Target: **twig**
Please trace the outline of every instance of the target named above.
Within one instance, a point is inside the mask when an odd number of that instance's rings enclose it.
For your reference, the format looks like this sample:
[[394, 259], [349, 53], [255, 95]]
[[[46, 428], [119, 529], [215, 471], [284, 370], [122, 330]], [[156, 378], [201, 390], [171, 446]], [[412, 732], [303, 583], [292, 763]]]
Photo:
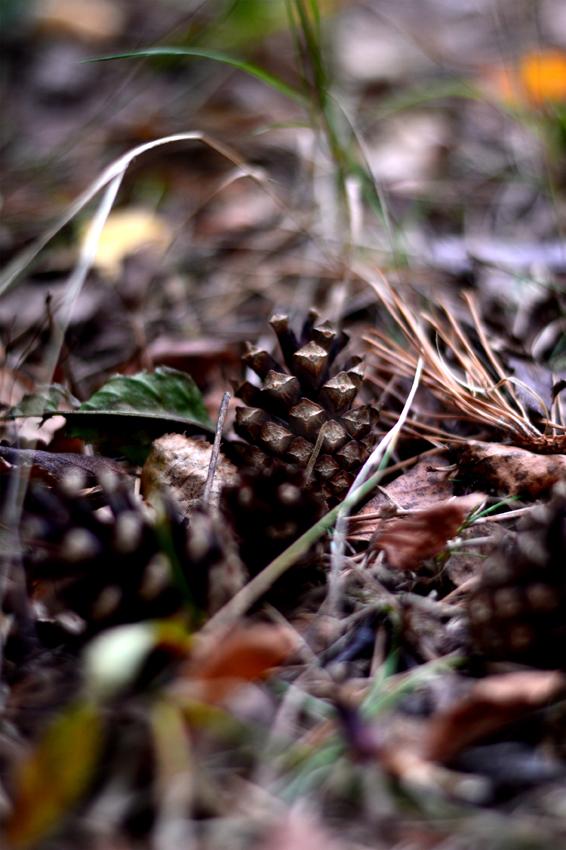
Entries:
[[478, 575], [473, 575], [464, 581], [441, 600], [445, 604], [451, 603], [453, 599], [474, 589], [479, 584], [480, 578]]
[[213, 482], [216, 473], [225, 418], [231, 396], [229, 392], [225, 392], [222, 399], [220, 406], [217, 420], [215, 437], [211, 453], [207, 477], [203, 492], [202, 500], [203, 506], [207, 507], [209, 505]]
[[424, 597], [412, 592], [406, 592], [401, 595], [400, 602], [418, 608], [423, 612], [439, 618], [462, 616], [462, 608], [456, 605], [447, 604], [444, 600], [435, 600], [428, 597]]

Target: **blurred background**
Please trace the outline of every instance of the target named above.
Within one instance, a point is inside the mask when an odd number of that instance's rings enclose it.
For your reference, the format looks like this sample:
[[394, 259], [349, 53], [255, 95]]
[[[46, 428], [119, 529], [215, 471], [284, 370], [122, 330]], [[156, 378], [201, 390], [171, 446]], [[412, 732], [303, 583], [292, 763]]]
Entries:
[[[326, 0], [311, 5], [320, 15], [319, 55], [305, 50], [293, 2], [259, 0], [8, 0], [3, 7], [4, 56], [0, 256], [6, 262], [55, 220], [111, 161], [136, 145], [179, 131], [199, 131], [226, 145], [250, 167], [260, 169], [263, 185], [236, 174], [234, 162], [202, 143], [162, 147], [136, 160], [128, 171], [115, 208], [135, 215], [114, 221], [112, 257], [100, 258], [98, 272], [119, 278], [115, 287], [140, 293], [158, 281], [162, 300], [144, 315], [150, 338], [165, 330], [191, 337], [212, 333], [228, 341], [256, 334], [274, 303], [294, 304], [300, 308], [331, 298], [328, 283], [341, 278], [352, 246], [367, 267], [429, 288], [442, 297], [471, 282], [481, 289], [491, 317], [507, 323], [509, 303], [520, 312], [517, 334], [535, 338], [542, 325], [531, 327], [524, 315], [540, 310], [547, 320], [546, 292], [562, 287], [566, 265], [562, 238], [565, 222], [566, 5], [560, 0]], [[0, 326], [16, 320], [24, 330], [44, 310], [45, 281], [56, 288], [69, 268], [89, 210], [80, 213], [42, 255], [26, 298], [20, 289], [0, 305]], [[87, 390], [89, 370], [84, 364], [97, 354], [103, 368], [116, 369], [131, 341], [108, 339], [102, 351], [75, 350], [77, 384]], [[94, 58], [165, 46], [201, 55], [164, 55], [92, 63]], [[131, 263], [122, 275], [122, 260], [148, 241], [161, 245], [158, 261]], [[211, 56], [211, 50], [252, 64], [255, 76]], [[359, 289], [348, 309], [364, 311], [369, 296]], [[94, 306], [84, 298], [73, 321], [82, 323]], [[555, 336], [539, 344], [551, 355], [557, 344]], [[344, 195], [349, 193], [349, 224], [345, 224]]]

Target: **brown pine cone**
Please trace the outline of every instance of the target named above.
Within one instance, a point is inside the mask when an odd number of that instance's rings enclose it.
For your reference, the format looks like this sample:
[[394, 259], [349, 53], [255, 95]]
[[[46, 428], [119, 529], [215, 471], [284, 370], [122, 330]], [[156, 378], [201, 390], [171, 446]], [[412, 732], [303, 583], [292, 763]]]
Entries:
[[[221, 499], [221, 508], [239, 543], [239, 556], [250, 574], [254, 576], [320, 519], [325, 511], [324, 501], [312, 489], [306, 488], [303, 473], [276, 462], [270, 466], [241, 473], [238, 484], [225, 487]], [[269, 599], [279, 605], [285, 605], [300, 597], [308, 587], [325, 582], [316, 549], [301, 559], [273, 586]]]
[[103, 476], [100, 508], [82, 491], [80, 476], [72, 475], [56, 486], [33, 485], [26, 496], [22, 524], [23, 562], [33, 598], [42, 602], [51, 617], [69, 611], [83, 620], [85, 633], [90, 634], [118, 624], [170, 616], [186, 610], [197, 620], [221, 606], [243, 584], [243, 571], [234, 549], [230, 552], [225, 535], [213, 518], [203, 512], [195, 512], [187, 526], [171, 503], [165, 501], [160, 516], [155, 519], [130, 492], [126, 483], [115, 476]]
[[191, 597], [198, 609], [212, 615], [231, 599], [244, 584], [247, 578], [246, 572], [237, 551], [237, 545], [220, 517], [201, 507], [195, 507], [191, 512], [188, 526], [184, 561], [181, 562]]
[[479, 586], [470, 596], [468, 606], [471, 635], [474, 648], [488, 659], [513, 661], [543, 668], [566, 668], [566, 482], [555, 487], [552, 499], [546, 505], [541, 504], [526, 517], [511, 541], [503, 544], [484, 566]]
[[272, 458], [308, 473], [308, 478], [330, 505], [344, 498], [359, 469], [367, 458], [375, 440], [373, 435], [378, 417], [377, 411], [370, 405], [354, 405], [363, 379], [361, 358], [351, 358], [338, 369], [335, 362], [347, 344], [348, 336], [327, 323], [317, 324], [317, 313], [311, 310], [298, 338], [290, 327], [287, 315], [274, 315], [269, 322], [277, 336], [284, 365], [263, 350], [250, 346], [243, 360], [262, 380], [259, 387], [245, 381], [236, 392], [247, 406], [237, 408], [235, 430], [248, 443], [240, 449], [246, 465], [261, 468]]

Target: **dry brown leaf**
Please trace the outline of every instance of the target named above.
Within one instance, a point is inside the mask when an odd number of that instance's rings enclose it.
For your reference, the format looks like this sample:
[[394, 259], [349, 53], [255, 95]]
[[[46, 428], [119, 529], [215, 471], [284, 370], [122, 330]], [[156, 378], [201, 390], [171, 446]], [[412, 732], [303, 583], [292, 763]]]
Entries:
[[269, 670], [279, 665], [297, 649], [298, 638], [295, 632], [285, 626], [268, 624], [256, 624], [247, 626], [240, 626], [222, 634], [217, 634], [197, 646], [185, 673], [190, 686], [191, 695], [202, 702], [218, 703], [245, 682], [252, 682], [265, 676]]
[[561, 480], [566, 480], [566, 454], [539, 454], [513, 446], [469, 440], [461, 450], [458, 459], [458, 478], [470, 479], [474, 487], [486, 488], [507, 495], [522, 495], [535, 498], [551, 490], [554, 484]]
[[375, 532], [370, 544], [370, 548], [385, 551], [390, 566], [402, 570], [415, 569], [424, 559], [432, 557], [443, 550], [448, 540], [454, 537], [468, 515], [484, 501], [485, 496], [479, 492], [461, 497], [453, 497], [430, 506], [422, 510], [388, 520], [382, 520]]
[[449, 463], [443, 456], [421, 459], [412, 468], [400, 475], [385, 487], [381, 488], [379, 493], [366, 504], [355, 517], [355, 536], [369, 540], [375, 531], [377, 522], [375, 518], [365, 521], [364, 516], [388, 507], [400, 507], [406, 510], [422, 509], [447, 499], [453, 495], [453, 487], [448, 477]]
[[[30, 378], [22, 372], [13, 369], [6, 365], [0, 366], [0, 406], [8, 408], [18, 404], [27, 393], [33, 392], [34, 384]], [[0, 347], [0, 357], [5, 353]]]
[[[142, 470], [141, 483], [141, 492], [150, 503], [164, 491], [168, 491], [184, 512], [189, 513], [196, 503], [202, 496], [207, 477], [212, 448], [208, 443], [179, 434], [168, 434], [156, 440]], [[217, 503], [222, 487], [235, 483], [237, 475], [236, 467], [222, 455], [220, 455], [211, 492], [211, 503]]]
[[428, 792], [434, 789], [455, 798], [477, 803], [485, 799], [486, 785], [484, 779], [455, 771], [430, 759], [424, 750], [424, 737], [427, 726], [427, 720], [393, 713], [387, 717], [382, 717], [379, 724], [374, 723], [368, 730], [368, 740], [370, 747], [373, 736], [373, 756], [378, 760], [380, 767], [407, 787], [415, 789], [424, 789]]
[[87, 789], [98, 760], [103, 742], [101, 716], [92, 703], [78, 701], [70, 704], [48, 724], [43, 733], [19, 764], [13, 782], [14, 797], [6, 828], [5, 838], [8, 846], [14, 850], [22, 850], [39, 846], [68, 814]]
[[148, 357], [154, 365], [166, 365], [189, 373], [202, 390], [203, 384], [210, 382], [220, 370], [230, 368], [235, 372], [241, 367], [240, 348], [237, 343], [232, 343], [222, 339], [217, 339], [211, 336], [194, 339], [179, 338], [163, 335], [148, 344], [147, 349]]
[[530, 711], [540, 708], [566, 691], [566, 676], [556, 671], [538, 671], [530, 670], [486, 677], [475, 683], [467, 695], [450, 708], [433, 716], [425, 734], [424, 751], [427, 759], [438, 762], [448, 762], [467, 746], [508, 725]]

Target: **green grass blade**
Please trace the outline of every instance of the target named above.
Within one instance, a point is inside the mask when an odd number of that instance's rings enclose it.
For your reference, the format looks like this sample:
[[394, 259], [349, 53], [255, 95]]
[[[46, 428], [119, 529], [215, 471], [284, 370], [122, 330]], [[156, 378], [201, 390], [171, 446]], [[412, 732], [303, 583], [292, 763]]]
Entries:
[[308, 101], [300, 91], [287, 84], [281, 79], [255, 64], [223, 52], [203, 48], [157, 47], [93, 58], [87, 61], [105, 61], [128, 58], [143, 58], [173, 56], [178, 56], [202, 58], [228, 65], [258, 79], [292, 100], [304, 107], [308, 106]]

